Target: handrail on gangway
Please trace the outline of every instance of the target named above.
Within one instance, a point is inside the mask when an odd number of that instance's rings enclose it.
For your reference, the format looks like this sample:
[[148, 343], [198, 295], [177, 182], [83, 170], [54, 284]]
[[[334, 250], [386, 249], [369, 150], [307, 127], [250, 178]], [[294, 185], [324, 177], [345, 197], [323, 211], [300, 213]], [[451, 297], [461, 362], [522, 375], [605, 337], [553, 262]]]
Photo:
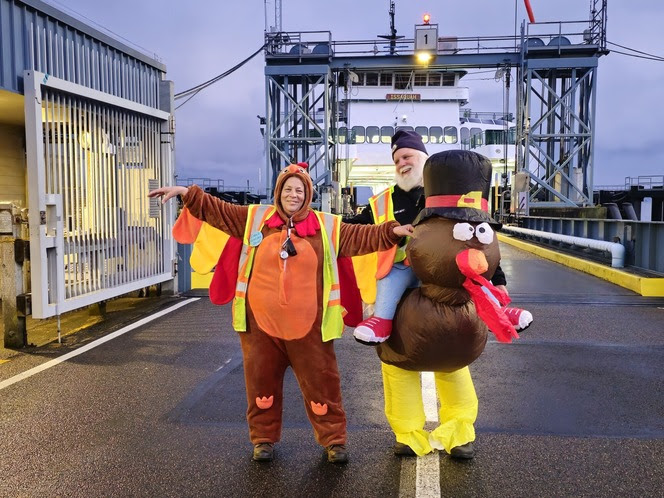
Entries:
[[612, 256], [612, 261], [611, 266], [615, 268], [623, 268], [625, 257], [625, 247], [619, 243], [560, 234], [536, 230], [504, 225], [501, 231], [532, 236], [582, 247], [606, 251], [610, 252]]

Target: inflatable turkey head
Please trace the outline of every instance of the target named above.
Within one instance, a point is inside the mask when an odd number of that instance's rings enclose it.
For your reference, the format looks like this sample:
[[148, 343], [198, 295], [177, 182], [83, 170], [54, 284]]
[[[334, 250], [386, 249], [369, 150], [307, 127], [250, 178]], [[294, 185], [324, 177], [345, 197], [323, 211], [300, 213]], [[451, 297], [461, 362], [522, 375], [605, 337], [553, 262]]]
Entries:
[[434, 154], [428, 158], [424, 168], [425, 207], [414, 222], [415, 228], [414, 235], [408, 246], [408, 257], [415, 273], [425, 287], [439, 288], [441, 292], [453, 289], [461, 289], [465, 278], [457, 264], [457, 256], [463, 254], [471, 268], [480, 275], [490, 279], [500, 261], [498, 242], [494, 230], [499, 228], [500, 224], [491, 218], [488, 212], [488, 199], [492, 169], [490, 161], [485, 157], [472, 151], [452, 150]]

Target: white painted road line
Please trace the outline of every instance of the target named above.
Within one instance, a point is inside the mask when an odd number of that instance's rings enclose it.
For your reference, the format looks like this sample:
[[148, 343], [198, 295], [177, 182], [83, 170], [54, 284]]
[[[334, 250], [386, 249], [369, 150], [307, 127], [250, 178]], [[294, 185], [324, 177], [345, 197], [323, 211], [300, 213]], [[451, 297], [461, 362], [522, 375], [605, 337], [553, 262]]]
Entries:
[[438, 411], [434, 372], [422, 372], [421, 375], [422, 392], [424, 408], [427, 423], [428, 422], [438, 422]]
[[440, 456], [439, 452], [434, 450], [433, 452], [421, 457], [417, 457], [416, 482], [416, 498], [438, 498], [441, 496], [440, 483]]
[[[440, 456], [439, 451], [434, 451], [422, 457], [417, 458], [416, 483], [416, 498], [427, 498], [440, 497]], [[427, 422], [438, 422], [438, 410], [434, 372], [421, 372], [422, 393], [425, 414]]]
[[75, 350], [60, 357], [28, 370], [22, 373], [0, 382], [0, 390], [59, 364], [83, 353], [139, 327], [193, 302], [197, 301], [201, 298], [190, 298], [166, 309], [144, 318], [132, 324], [105, 336]]
[[[415, 498], [440, 498], [440, 454], [437, 450], [427, 455], [417, 458], [415, 468]], [[438, 422], [438, 410], [435, 383], [435, 378], [433, 372], [421, 372], [422, 395], [426, 422]], [[412, 482], [405, 475], [412, 470], [411, 459], [403, 458], [400, 479], [400, 487], [399, 498], [406, 498], [412, 497]]]

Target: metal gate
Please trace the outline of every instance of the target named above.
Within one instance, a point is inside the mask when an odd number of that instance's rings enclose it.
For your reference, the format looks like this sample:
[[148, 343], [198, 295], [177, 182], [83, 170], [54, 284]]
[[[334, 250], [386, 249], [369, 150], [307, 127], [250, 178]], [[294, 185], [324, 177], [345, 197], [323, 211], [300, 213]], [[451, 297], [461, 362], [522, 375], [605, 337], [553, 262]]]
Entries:
[[171, 203], [161, 208], [159, 201], [146, 198], [150, 188], [169, 183], [173, 175], [171, 140], [162, 142], [161, 135], [169, 132], [169, 113], [34, 71], [25, 71], [24, 76], [30, 236], [32, 313], [34, 318], [46, 318], [171, 279], [174, 275], [174, 250], [170, 229], [174, 215]]

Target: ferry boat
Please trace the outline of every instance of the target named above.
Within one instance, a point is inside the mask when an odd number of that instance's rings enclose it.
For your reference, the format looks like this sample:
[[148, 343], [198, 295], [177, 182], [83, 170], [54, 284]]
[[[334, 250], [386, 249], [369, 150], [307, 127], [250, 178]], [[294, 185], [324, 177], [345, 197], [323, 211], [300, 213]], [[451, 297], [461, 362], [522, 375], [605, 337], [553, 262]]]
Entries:
[[429, 154], [451, 149], [464, 149], [473, 150], [489, 158], [493, 164], [492, 187], [493, 210], [497, 209], [502, 188], [510, 184], [515, 167], [515, 125], [511, 115], [500, 112], [474, 112], [468, 107], [470, 89], [464, 85], [462, 79], [468, 72], [461, 70], [417, 71], [353, 71], [339, 98], [341, 110], [337, 137], [339, 170], [346, 173], [341, 175], [348, 187], [370, 187], [375, 194], [394, 182], [394, 165], [391, 159], [390, 146], [391, 136], [400, 129], [413, 130], [420, 134]]

